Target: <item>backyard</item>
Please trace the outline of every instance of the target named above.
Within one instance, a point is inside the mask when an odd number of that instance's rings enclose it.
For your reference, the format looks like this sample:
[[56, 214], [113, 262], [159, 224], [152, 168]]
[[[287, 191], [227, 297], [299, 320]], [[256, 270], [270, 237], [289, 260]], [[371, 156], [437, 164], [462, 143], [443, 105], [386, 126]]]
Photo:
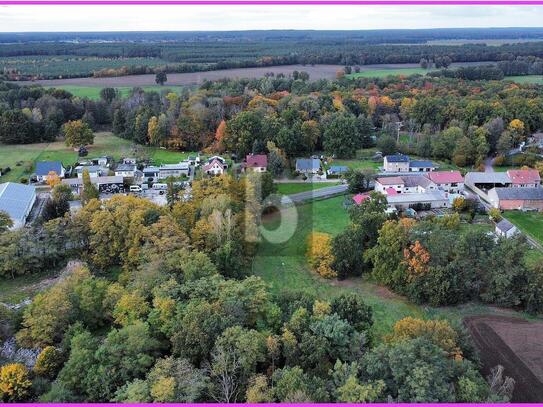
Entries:
[[295, 193], [311, 191], [322, 188], [327, 187], [334, 186], [340, 184], [337, 182], [312, 182], [309, 180], [305, 182], [296, 182], [280, 183], [276, 183], [277, 189], [277, 194], [288, 195], [295, 194]]
[[543, 245], [543, 213], [539, 212], [508, 211], [503, 214], [507, 219], [517, 226], [520, 230], [533, 238]]

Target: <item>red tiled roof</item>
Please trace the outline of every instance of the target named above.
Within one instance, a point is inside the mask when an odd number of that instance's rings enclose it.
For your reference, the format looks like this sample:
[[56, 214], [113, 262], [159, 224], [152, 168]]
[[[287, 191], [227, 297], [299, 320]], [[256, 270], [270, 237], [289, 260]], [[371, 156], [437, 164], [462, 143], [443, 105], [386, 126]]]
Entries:
[[250, 168], [259, 167], [267, 167], [267, 156], [263, 154], [261, 155], [247, 155], [246, 160], [246, 166]]
[[378, 182], [382, 185], [402, 185], [405, 183], [402, 177], [379, 177], [381, 178], [377, 178], [377, 182]]
[[430, 180], [437, 184], [463, 183], [464, 179], [459, 171], [434, 171], [427, 174]]
[[359, 205], [366, 200], [370, 198], [370, 197], [369, 193], [360, 193], [352, 197], [354, 202], [358, 205]]
[[513, 184], [525, 184], [540, 183], [541, 179], [538, 171], [534, 169], [530, 169], [528, 170], [508, 170], [507, 173]]
[[398, 195], [398, 192], [394, 189], [390, 187], [388, 189], [387, 187], [385, 191], [387, 195], [393, 196]]

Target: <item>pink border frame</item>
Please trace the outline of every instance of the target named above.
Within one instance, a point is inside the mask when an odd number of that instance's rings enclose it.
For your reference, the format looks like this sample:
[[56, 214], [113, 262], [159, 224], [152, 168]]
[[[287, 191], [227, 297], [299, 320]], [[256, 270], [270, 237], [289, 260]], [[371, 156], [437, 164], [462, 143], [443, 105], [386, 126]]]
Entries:
[[389, 5], [393, 6], [404, 5], [543, 5], [543, 0], [0, 0], [0, 5]]

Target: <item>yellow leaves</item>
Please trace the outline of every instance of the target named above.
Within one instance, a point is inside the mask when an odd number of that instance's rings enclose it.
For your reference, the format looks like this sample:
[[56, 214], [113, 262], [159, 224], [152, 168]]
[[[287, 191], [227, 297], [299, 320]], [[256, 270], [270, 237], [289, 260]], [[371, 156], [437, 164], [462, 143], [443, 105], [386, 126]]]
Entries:
[[316, 300], [314, 303], [313, 308], [313, 315], [318, 318], [321, 318], [331, 313], [331, 305], [329, 302]]
[[48, 175], [47, 176], [47, 183], [50, 187], [51, 189], [60, 184], [60, 178], [56, 172], [54, 171], [49, 171]]
[[278, 103], [278, 101], [270, 98], [267, 98], [261, 95], [256, 95], [248, 104], [249, 109], [250, 108], [254, 108], [259, 106], [266, 105], [272, 107], [276, 107]]
[[408, 248], [404, 249], [404, 261], [407, 266], [408, 276], [409, 280], [413, 281], [417, 277], [426, 274], [428, 271], [428, 265], [430, 261], [430, 254], [418, 240]]
[[337, 94], [335, 94], [333, 100], [333, 104], [334, 108], [338, 111], [344, 111], [345, 109], [345, 108], [342, 101], [341, 95]]
[[221, 143], [225, 135], [226, 129], [226, 121], [224, 120], [222, 120], [216, 130], [215, 136], [215, 140]]
[[1, 367], [0, 372], [0, 400], [13, 402], [16, 401], [23, 401], [29, 394], [32, 384], [29, 378], [29, 373], [25, 366], [18, 363], [8, 364]]
[[325, 278], [333, 278], [337, 276], [337, 273], [330, 267], [334, 259], [332, 254], [331, 241], [331, 236], [325, 233], [313, 232], [309, 235], [308, 242], [308, 251], [307, 253], [308, 261], [312, 268], [321, 276]]
[[149, 313], [149, 305], [141, 294], [137, 292], [132, 292], [123, 294], [115, 306], [113, 313], [115, 323], [124, 326], [128, 325], [143, 317]]
[[158, 119], [156, 116], [152, 116], [149, 121], [148, 124], [148, 130], [147, 134], [149, 141], [151, 145], [157, 145], [159, 141], [158, 126]]
[[462, 360], [463, 356], [462, 351], [458, 345], [458, 336], [456, 332], [446, 320], [424, 320], [407, 317], [397, 321], [393, 329], [393, 334], [385, 339], [391, 343], [423, 337], [442, 349], [447, 352], [448, 356], [456, 360]]
[[525, 125], [521, 120], [517, 119], [513, 119], [510, 123], [508, 127], [509, 127], [509, 130], [517, 134], [523, 134], [525, 130]]
[[151, 387], [150, 392], [152, 397], [155, 402], [170, 402], [175, 401], [176, 380], [172, 377], [162, 377], [155, 382]]

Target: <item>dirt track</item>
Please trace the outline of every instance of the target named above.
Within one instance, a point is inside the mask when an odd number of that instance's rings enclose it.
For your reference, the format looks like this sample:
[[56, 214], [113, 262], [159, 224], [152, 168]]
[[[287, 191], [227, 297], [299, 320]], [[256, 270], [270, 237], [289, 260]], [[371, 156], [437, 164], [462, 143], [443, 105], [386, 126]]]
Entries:
[[479, 350], [484, 373], [488, 374], [493, 367], [500, 364], [505, 368], [505, 375], [513, 377], [516, 381], [513, 396], [513, 402], [543, 402], [543, 323], [533, 323], [517, 318], [494, 316], [477, 316], [465, 318], [464, 322], [472, 336], [476, 346]]

